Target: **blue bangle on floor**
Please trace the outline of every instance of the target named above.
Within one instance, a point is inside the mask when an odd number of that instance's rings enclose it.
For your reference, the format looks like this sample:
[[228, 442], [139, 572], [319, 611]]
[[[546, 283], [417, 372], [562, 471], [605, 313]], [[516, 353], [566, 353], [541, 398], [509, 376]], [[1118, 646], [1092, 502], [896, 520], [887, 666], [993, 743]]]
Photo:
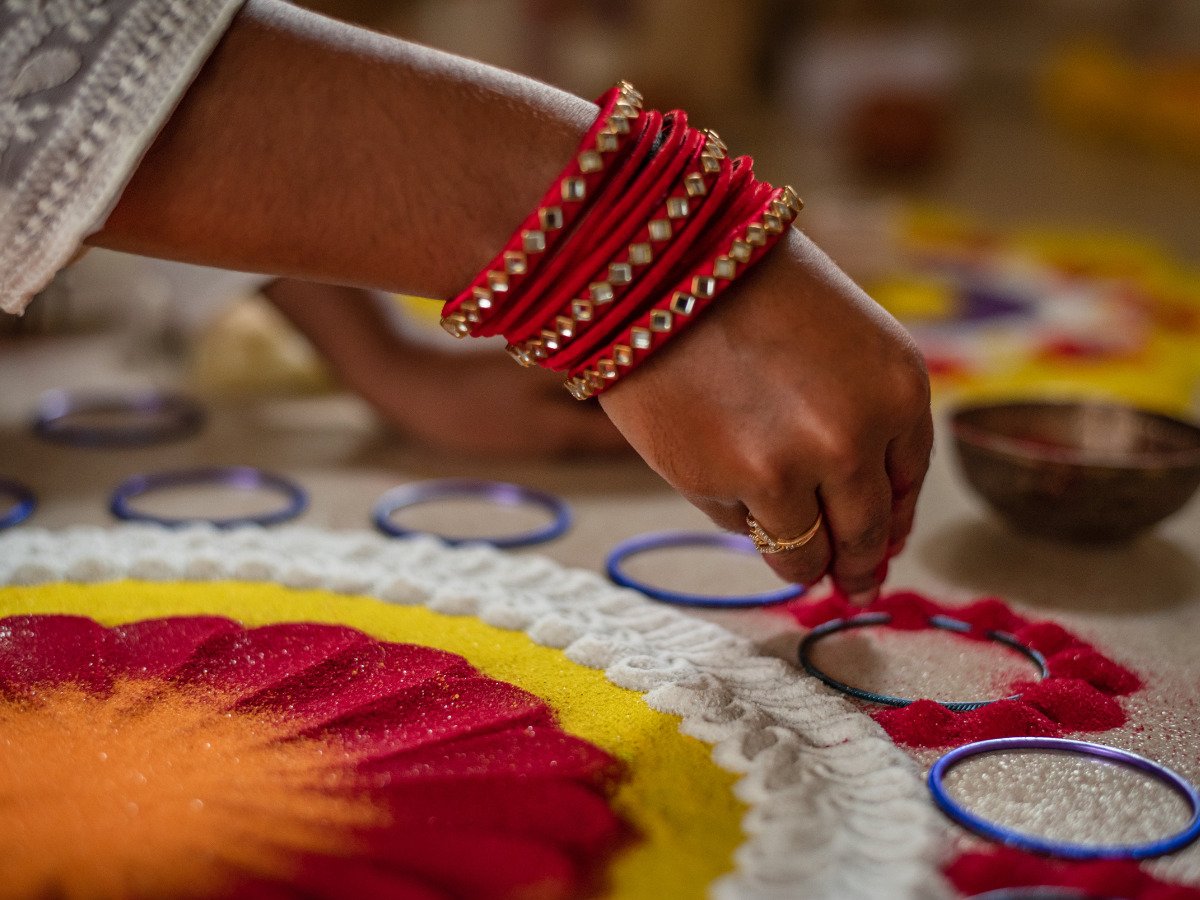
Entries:
[[[954, 821], [984, 838], [1024, 850], [1060, 858], [1076, 860], [1099, 859], [1145, 859], [1165, 855], [1183, 848], [1200, 837], [1200, 794], [1195, 786], [1169, 768], [1131, 752], [1091, 742], [1047, 737], [1014, 737], [980, 741], [957, 748], [942, 756], [932, 767], [928, 776], [928, 785], [937, 806]], [[944, 785], [945, 775], [957, 764], [968, 758], [990, 753], [1023, 750], [1044, 750], [1092, 757], [1104, 762], [1114, 762], [1150, 775], [1174, 790], [1190, 807], [1191, 819], [1179, 832], [1161, 839], [1135, 845], [1090, 845], [1050, 840], [1008, 828], [971, 813], [949, 795]]]
[[[811, 657], [813, 647], [820, 640], [834, 633], [864, 627], [889, 625], [893, 617], [887, 613], [865, 613], [850, 618], [833, 620], [813, 628], [800, 643], [798, 651], [799, 661], [806, 672], [835, 690], [861, 700], [896, 707], [910, 706], [915, 700], [862, 689], [841, 682], [817, 667]], [[1014, 635], [994, 630], [987, 630], [982, 633], [991, 640], [1009, 647], [1032, 661], [1038, 670], [1039, 678], [1045, 679], [1049, 673], [1045, 659], [1038, 651], [1022, 643]], [[969, 633], [973, 629], [968, 623], [942, 615], [929, 616], [928, 624], [936, 629], [959, 633]], [[997, 701], [993, 700], [974, 701], [934, 701], [948, 709], [959, 712], [974, 710]], [[1018, 699], [1020, 694], [1001, 699]]]
[[9, 479], [0, 478], [0, 497], [9, 497], [14, 502], [0, 516], [0, 530], [15, 526], [26, 520], [33, 512], [36, 507], [36, 498], [31, 489], [20, 483]]
[[[121, 520], [149, 522], [169, 527], [175, 527], [195, 523], [207, 523], [219, 528], [231, 528], [246, 525], [268, 526], [282, 523], [297, 517], [308, 507], [308, 495], [304, 489], [290, 479], [249, 466], [228, 466], [135, 475], [118, 486], [112, 495], [110, 509], [113, 515]], [[178, 487], [192, 487], [206, 485], [230, 487], [241, 490], [271, 489], [283, 495], [287, 501], [284, 507], [275, 511], [257, 515], [216, 518], [198, 516], [170, 517], [154, 515], [137, 511], [131, 505], [131, 501], [153, 491]]]
[[[179, 440], [195, 434], [202, 428], [205, 417], [203, 408], [195, 401], [182, 395], [155, 391], [147, 391], [124, 394], [75, 393], [56, 389], [45, 392], [40, 398], [33, 426], [35, 434], [48, 441], [84, 448], [114, 448], [139, 447]], [[133, 419], [132, 423], [121, 425], [74, 424], [69, 420], [74, 416], [119, 414]]]
[[386, 492], [377, 502], [373, 511], [373, 521], [378, 530], [390, 536], [403, 537], [432, 533], [398, 526], [392, 517], [397, 511], [421, 504], [445, 499], [470, 498], [486, 501], [506, 508], [529, 505], [542, 508], [552, 516], [547, 526], [508, 536], [461, 538], [432, 534], [450, 546], [482, 543], [503, 549], [510, 549], [544, 543], [558, 538], [569, 530], [572, 520], [570, 508], [565, 501], [555, 495], [506, 482], [464, 479], [439, 479], [401, 485]]
[[636, 579], [624, 571], [623, 564], [630, 557], [655, 550], [685, 547], [717, 547], [751, 555], [759, 555], [750, 537], [735, 534], [679, 531], [651, 533], [636, 536], [620, 543], [609, 553], [606, 563], [608, 577], [616, 584], [636, 590], [654, 599], [678, 605], [706, 608], [746, 608], [777, 604], [793, 600], [803, 595], [803, 586], [792, 585], [771, 591], [745, 595], [706, 595], [666, 590]]

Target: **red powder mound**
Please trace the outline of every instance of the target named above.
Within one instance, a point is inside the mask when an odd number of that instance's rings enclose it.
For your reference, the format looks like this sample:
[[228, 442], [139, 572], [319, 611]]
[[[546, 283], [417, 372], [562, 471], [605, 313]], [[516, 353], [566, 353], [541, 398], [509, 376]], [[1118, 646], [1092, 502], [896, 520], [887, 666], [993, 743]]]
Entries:
[[1056, 622], [1036, 622], [1015, 629], [1013, 633], [1020, 641], [1047, 656], [1053, 655], [1063, 651], [1075, 649], [1079, 644], [1078, 640]]
[[966, 622], [979, 631], [995, 630], [1012, 633], [1029, 623], [1018, 615], [1003, 602], [997, 598], [983, 598], [965, 606], [954, 608], [939, 608], [939, 611]]
[[1002, 700], [969, 712], [954, 712], [931, 700], [918, 700], [909, 706], [901, 708], [887, 708], [874, 713], [873, 717], [896, 742], [911, 747], [926, 748], [965, 744], [979, 740], [1015, 736], [1059, 736], [1063, 731], [1056, 722], [1029, 704], [1017, 701]]
[[801, 625], [810, 629], [833, 619], [850, 617], [863, 611], [860, 607], [854, 606], [841, 592], [837, 592], [822, 600], [785, 605], [779, 608], [793, 617]]
[[1111, 861], [1059, 862], [1009, 848], [1003, 848], [993, 852], [963, 854], [946, 868], [945, 873], [955, 888], [967, 896], [1007, 888], [1030, 887], [1034, 886], [1072, 888], [1090, 895], [1108, 897], [1118, 896], [1130, 900], [1200, 900], [1200, 889], [1160, 881], [1143, 871], [1136, 862], [1127, 860]]
[[1103, 731], [1121, 726], [1127, 720], [1118, 700], [1083, 680], [1053, 676], [1045, 681], [1014, 684], [1015, 691], [1019, 693], [1021, 705], [1028, 704], [1065, 729], [1083, 731]]
[[867, 607], [856, 606], [839, 592], [817, 602], [799, 602], [782, 608], [798, 622], [810, 629], [831, 620], [884, 611], [892, 616], [891, 628], [910, 631], [931, 629], [929, 616], [944, 615], [967, 623], [973, 629], [962, 638], [988, 641], [986, 631], [1006, 631], [1045, 655], [1050, 676], [1039, 682], [1011, 684], [1009, 693], [1020, 693], [1018, 699], [999, 701], [969, 712], [952, 712], [931, 700], [922, 700], [903, 708], [883, 708], [872, 715], [896, 742], [911, 747], [930, 748], [952, 746], [984, 739], [1018, 736], [1061, 736], [1068, 732], [1109, 730], [1125, 724], [1126, 716], [1116, 697], [1132, 693], [1142, 686], [1141, 678], [1056, 623], [1027, 620], [998, 598], [985, 598], [961, 607], [945, 606], [914, 592], [902, 591], [883, 596]]
[[1121, 696], [1132, 693], [1142, 687], [1142, 681], [1136, 674], [1103, 656], [1092, 647], [1072, 647], [1049, 656], [1047, 662], [1052, 673], [1057, 677], [1081, 679], [1109, 694]]
[[929, 616], [938, 614], [941, 610], [931, 601], [914, 592], [897, 592], [878, 599], [870, 611], [889, 613], [892, 617], [891, 627], [901, 630], [922, 630], [926, 628]]

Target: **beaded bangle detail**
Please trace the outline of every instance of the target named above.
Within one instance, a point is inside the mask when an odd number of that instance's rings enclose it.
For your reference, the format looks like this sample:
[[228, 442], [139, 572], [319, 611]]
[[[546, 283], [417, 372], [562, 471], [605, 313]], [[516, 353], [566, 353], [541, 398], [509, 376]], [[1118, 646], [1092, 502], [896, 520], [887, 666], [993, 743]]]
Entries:
[[475, 326], [493, 311], [500, 295], [505, 295], [536, 266], [536, 262], [552, 252], [586, 209], [585, 201], [595, 196], [603, 177], [611, 173], [637, 122], [642, 118], [642, 95], [623, 81], [600, 98], [601, 113], [582, 141], [578, 152], [502, 250], [476, 278], [468, 288], [444, 306], [441, 325], [453, 337], [462, 338], [471, 334]]
[[605, 186], [604, 192], [587, 211], [585, 223], [566, 239], [555, 255], [507, 306], [473, 332], [482, 336], [504, 334], [511, 339], [536, 334], [538, 320], [544, 318], [545, 312], [563, 306], [577, 291], [609, 303], [616, 295], [617, 280], [607, 267], [623, 243], [622, 237], [638, 219], [643, 218], [655, 197], [643, 186], [672, 180], [686, 163], [686, 154], [680, 152], [689, 136], [685, 116], [649, 111], [645, 118], [646, 127], [624, 158], [621, 168]]
[[754, 178], [750, 157], [728, 158], [728, 148], [715, 132], [691, 129], [683, 112], [644, 110], [642, 95], [623, 81], [597, 100], [601, 110], [573, 158], [502, 250], [463, 292], [444, 305], [442, 325], [454, 337], [504, 335], [510, 355], [522, 366], [537, 365], [568, 374], [564, 386], [579, 400], [598, 395], [636, 367], [707, 308], [741, 274], [764, 256], [782, 237], [804, 205], [791, 187], [775, 188]]
[[[551, 328], [542, 330], [535, 338], [507, 345], [508, 352], [522, 365], [531, 366], [541, 363], [559, 369], [558, 358], [569, 343], [597, 321], [599, 308], [611, 305], [612, 316], [620, 315], [623, 297], [629, 296], [631, 302], [636, 302], [640, 292], [633, 289], [639, 279], [651, 277], [664, 258], [655, 254], [659, 245], [665, 245], [680, 222], [696, 212], [713, 188], [718, 175], [705, 172], [703, 160], [717, 146], [706, 139], [703, 150], [687, 167], [675, 187], [625, 245], [620, 255], [608, 264], [604, 277], [589, 283], [586, 292], [572, 298], [567, 307], [559, 309]], [[728, 168], [719, 162], [716, 170], [718, 174]]]
[[605, 353], [567, 379], [564, 386], [577, 399], [583, 400], [597, 395], [637, 366], [673, 335], [681, 331], [725, 290], [739, 274], [754, 265], [782, 236], [799, 211], [784, 197], [794, 197], [798, 207], [800, 199], [784, 188], [772, 192], [758, 216], [724, 243], [725, 251], [705, 261], [696, 271], [679, 282], [666, 298], [638, 319]]
[[723, 162], [722, 171], [706, 195], [686, 198], [678, 218], [670, 221], [673, 231], [672, 239], [662, 247], [653, 270], [647, 271], [621, 308], [611, 310], [600, 327], [589, 329], [581, 339], [542, 363], [546, 367], [570, 374], [618, 339], [619, 332], [665, 296], [682, 271], [693, 265], [692, 258], [705, 255], [711, 242], [712, 224], [720, 225], [721, 219], [729, 214], [729, 204], [743, 198], [753, 182], [750, 160], [744, 156], [735, 160]]

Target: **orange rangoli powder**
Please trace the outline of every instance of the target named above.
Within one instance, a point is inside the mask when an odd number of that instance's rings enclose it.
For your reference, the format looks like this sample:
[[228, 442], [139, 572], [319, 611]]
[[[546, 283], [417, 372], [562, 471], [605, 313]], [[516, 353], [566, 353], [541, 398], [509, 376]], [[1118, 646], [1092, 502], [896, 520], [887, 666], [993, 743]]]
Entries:
[[344, 853], [354, 828], [381, 824], [387, 814], [352, 789], [356, 777], [348, 753], [333, 741], [292, 737], [281, 718], [256, 712], [229, 711], [230, 701], [219, 694], [190, 691], [160, 680], [119, 680], [106, 696], [65, 683], [0, 706], [0, 828], [8, 847], [0, 859], [0, 881], [7, 896], [41, 896], [49, 890], [68, 898], [141, 894], [172, 896], [209, 893], [248, 873], [269, 878], [282, 876], [299, 853]]

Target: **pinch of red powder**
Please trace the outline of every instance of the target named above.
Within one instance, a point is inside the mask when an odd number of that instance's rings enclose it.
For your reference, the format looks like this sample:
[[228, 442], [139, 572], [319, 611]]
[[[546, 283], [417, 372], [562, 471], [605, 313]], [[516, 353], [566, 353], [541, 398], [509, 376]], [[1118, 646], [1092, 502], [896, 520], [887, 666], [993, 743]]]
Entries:
[[992, 852], [974, 852], [961, 855], [945, 869], [945, 874], [957, 890], [968, 896], [1001, 889], [1037, 886], [1071, 888], [1095, 896], [1117, 896], [1131, 900], [1200, 900], [1200, 889], [1161, 881], [1142, 870], [1134, 860], [1112, 860], [1073, 862], [1055, 861], [1011, 848], [1001, 848]]
[[826, 622], [841, 618], [846, 618], [862, 612], [862, 608], [854, 605], [838, 591], [822, 600], [787, 605], [781, 608], [792, 616], [800, 625], [810, 629]]
[[1027, 620], [998, 598], [984, 598], [960, 607], [945, 606], [912, 591], [902, 591], [883, 596], [867, 607], [856, 606], [838, 591], [823, 600], [791, 604], [783, 609], [805, 627], [812, 628], [832, 620], [868, 613], [888, 613], [893, 619], [888, 627], [900, 630], [929, 630], [928, 618], [940, 614], [967, 623], [972, 629], [960, 637], [987, 641], [987, 631], [1005, 631], [1045, 655], [1050, 675], [1042, 681], [1011, 684], [1009, 692], [1021, 694], [1016, 700], [1002, 700], [971, 711], [953, 712], [930, 700], [920, 700], [904, 708], [883, 708], [871, 714], [896, 743], [922, 748], [954, 746], [973, 741], [1014, 736], [1059, 736], [1072, 731], [1103, 731], [1122, 726], [1127, 718], [1116, 697], [1134, 692], [1144, 684], [1139, 676], [1103, 654], [1057, 623]]

